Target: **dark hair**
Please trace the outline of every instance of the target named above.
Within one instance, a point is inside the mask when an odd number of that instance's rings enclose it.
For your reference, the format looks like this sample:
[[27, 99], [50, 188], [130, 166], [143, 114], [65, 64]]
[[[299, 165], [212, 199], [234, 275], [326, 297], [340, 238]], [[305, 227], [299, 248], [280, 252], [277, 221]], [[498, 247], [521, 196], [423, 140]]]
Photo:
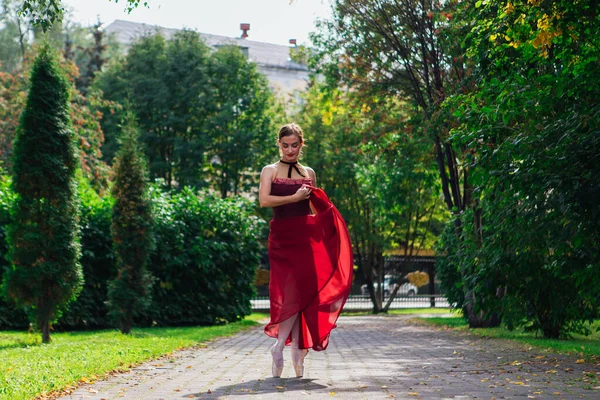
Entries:
[[280, 140], [284, 137], [295, 135], [297, 135], [300, 139], [301, 143], [304, 143], [304, 135], [302, 130], [300, 126], [294, 123], [290, 123], [285, 125], [280, 128], [278, 136], [279, 136], [279, 140]]

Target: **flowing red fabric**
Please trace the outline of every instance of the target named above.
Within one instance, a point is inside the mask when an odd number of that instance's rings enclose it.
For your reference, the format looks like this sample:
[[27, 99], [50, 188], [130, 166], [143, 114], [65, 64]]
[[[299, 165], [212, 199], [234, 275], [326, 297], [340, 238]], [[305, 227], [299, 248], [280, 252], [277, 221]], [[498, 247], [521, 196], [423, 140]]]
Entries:
[[[297, 314], [300, 319], [300, 340], [299, 347], [303, 349], [325, 350], [328, 344], [330, 332], [335, 326], [351, 288], [353, 268], [353, 256], [350, 239], [346, 225], [341, 215], [322, 189], [313, 188], [310, 201], [316, 214], [312, 215], [299, 216], [271, 221], [269, 240], [270, 280], [270, 308], [271, 320], [265, 328], [265, 334], [277, 338], [280, 323]], [[291, 335], [285, 343], [291, 342]]]

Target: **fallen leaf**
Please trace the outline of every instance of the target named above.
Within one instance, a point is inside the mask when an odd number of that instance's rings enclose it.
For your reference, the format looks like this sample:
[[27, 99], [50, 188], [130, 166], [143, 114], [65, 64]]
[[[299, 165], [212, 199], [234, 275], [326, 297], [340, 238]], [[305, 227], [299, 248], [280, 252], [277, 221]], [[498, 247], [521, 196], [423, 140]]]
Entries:
[[583, 359], [578, 359], [577, 361], [576, 359], [576, 364], [586, 363], [585, 362], [585, 360]]
[[286, 388], [283, 386], [275, 386], [276, 389], [280, 390], [284, 390]]
[[192, 368], [192, 366], [186, 366], [186, 369], [188, 369]]
[[408, 395], [411, 396], [419, 396], [419, 393], [417, 392], [408, 392]]
[[384, 386], [386, 385], [380, 387], [383, 389], [387, 389], [388, 387], [389, 386]]
[[333, 391], [329, 393], [329, 396], [335, 396], [336, 394], [336, 392], [333, 392]]
[[89, 390], [90, 393], [98, 393], [98, 390], [91, 388]]

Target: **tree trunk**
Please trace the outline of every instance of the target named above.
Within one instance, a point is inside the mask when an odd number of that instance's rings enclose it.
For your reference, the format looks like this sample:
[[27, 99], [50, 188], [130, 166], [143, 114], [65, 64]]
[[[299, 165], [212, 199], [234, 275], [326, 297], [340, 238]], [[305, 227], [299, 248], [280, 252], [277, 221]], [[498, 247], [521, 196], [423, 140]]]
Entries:
[[41, 326], [40, 326], [42, 333], [42, 343], [46, 344], [51, 342], [50, 333], [50, 321], [46, 319], [41, 322]]
[[121, 333], [125, 334], [129, 334], [131, 332], [132, 326], [132, 318], [129, 316], [127, 316], [122, 319], [120, 323], [120, 329]]

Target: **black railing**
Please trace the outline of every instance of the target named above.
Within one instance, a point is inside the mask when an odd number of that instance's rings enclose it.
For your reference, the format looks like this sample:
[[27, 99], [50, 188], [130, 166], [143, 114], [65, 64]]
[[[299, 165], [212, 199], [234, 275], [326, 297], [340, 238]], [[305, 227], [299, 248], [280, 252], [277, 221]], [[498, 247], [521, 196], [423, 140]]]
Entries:
[[[451, 307], [444, 295], [437, 294], [435, 295], [421, 295], [396, 297], [390, 306], [390, 309], [423, 308], [446, 308]], [[344, 307], [344, 311], [367, 311], [372, 309], [373, 305], [369, 296], [359, 295], [350, 295]], [[270, 307], [269, 304], [269, 297], [257, 297], [251, 300], [252, 307], [253, 311], [268, 311]], [[383, 305], [387, 304], [387, 298], [384, 298]]]

